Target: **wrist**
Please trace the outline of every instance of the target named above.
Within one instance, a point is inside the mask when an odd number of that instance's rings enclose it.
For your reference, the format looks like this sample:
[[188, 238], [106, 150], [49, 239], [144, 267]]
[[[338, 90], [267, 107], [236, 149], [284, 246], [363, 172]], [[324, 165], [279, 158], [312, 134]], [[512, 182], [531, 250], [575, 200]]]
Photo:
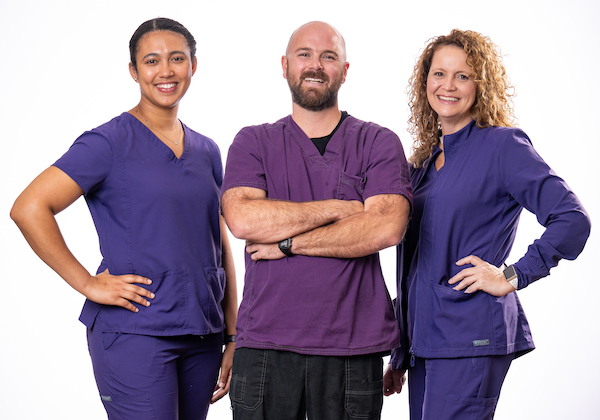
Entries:
[[506, 281], [516, 290], [518, 289], [518, 277], [515, 269], [513, 265], [510, 265], [503, 270], [503, 276]]
[[294, 255], [291, 250], [292, 244], [292, 238], [288, 238], [283, 240], [278, 243], [278, 246], [280, 250], [285, 256], [290, 257]]

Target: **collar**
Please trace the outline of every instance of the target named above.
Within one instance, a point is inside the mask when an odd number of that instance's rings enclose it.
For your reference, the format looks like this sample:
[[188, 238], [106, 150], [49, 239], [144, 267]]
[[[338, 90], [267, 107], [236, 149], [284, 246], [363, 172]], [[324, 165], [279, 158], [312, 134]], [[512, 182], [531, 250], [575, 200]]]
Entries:
[[[467, 125], [460, 130], [452, 134], [444, 136], [444, 152], [446, 153], [454, 149], [459, 147], [466, 142], [469, 137], [476, 132], [480, 130], [480, 128], [476, 126], [475, 121], [471, 120]], [[434, 154], [436, 150], [434, 147]]]

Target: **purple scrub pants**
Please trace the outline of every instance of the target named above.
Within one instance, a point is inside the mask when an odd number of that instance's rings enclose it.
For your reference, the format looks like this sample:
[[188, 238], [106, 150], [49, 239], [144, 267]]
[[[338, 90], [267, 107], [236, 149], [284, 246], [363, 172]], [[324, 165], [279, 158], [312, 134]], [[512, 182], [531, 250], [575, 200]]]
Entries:
[[175, 420], [205, 419], [216, 382], [221, 360], [222, 342], [222, 334], [214, 334], [203, 336], [192, 335], [164, 337], [119, 333], [105, 333], [88, 329], [88, 346], [93, 365], [94, 373], [101, 398], [110, 420]]
[[415, 358], [415, 365], [409, 369], [408, 384], [409, 392], [410, 420], [484, 420], [493, 419], [501, 388], [511, 363], [514, 358], [514, 353], [503, 356], [491, 356], [449, 359], [429, 359]]

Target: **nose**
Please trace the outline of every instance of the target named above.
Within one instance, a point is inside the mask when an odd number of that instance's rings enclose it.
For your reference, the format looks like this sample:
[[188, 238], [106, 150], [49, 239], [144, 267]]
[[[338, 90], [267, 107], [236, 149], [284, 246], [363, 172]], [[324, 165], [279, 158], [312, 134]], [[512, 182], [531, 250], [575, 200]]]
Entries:
[[159, 71], [159, 75], [162, 77], [170, 77], [173, 73], [173, 69], [172, 71], [170, 60], [166, 60], [168, 61], [162, 61], [160, 64]]
[[450, 91], [454, 90], [455, 86], [455, 81], [454, 77], [446, 77], [444, 80], [443, 84], [442, 84], [445, 90]]
[[310, 65], [310, 68], [319, 70], [324, 68], [323, 67], [321, 61], [321, 57], [320, 57], [316, 55], [312, 58]]

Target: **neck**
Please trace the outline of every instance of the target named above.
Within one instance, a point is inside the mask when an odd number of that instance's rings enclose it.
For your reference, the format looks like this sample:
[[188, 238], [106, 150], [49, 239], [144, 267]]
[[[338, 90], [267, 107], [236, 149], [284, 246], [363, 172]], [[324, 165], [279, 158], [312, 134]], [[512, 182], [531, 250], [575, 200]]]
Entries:
[[142, 100], [131, 110], [128, 112], [137, 117], [140, 116], [153, 126], [159, 129], [168, 130], [172, 129], [179, 124], [177, 117], [178, 109], [178, 105], [171, 108], [160, 108], [146, 103]]
[[309, 138], [315, 138], [327, 136], [335, 129], [341, 117], [341, 113], [337, 105], [337, 104], [333, 107], [319, 111], [310, 111], [305, 109], [294, 103], [293, 104], [292, 118]]
[[464, 117], [458, 120], [446, 120], [445, 122], [443, 119], [441, 123], [442, 127], [442, 136], [453, 134], [459, 131], [471, 122], [472, 117], [468, 116], [470, 117], [464, 118]]

